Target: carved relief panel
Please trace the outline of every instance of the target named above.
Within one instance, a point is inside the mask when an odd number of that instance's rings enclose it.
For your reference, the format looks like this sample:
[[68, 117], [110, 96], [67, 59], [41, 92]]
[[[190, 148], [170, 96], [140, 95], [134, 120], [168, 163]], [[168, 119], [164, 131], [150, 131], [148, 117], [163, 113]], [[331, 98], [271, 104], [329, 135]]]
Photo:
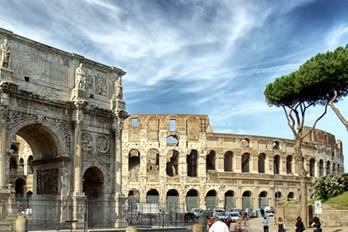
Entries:
[[58, 194], [58, 170], [56, 167], [55, 169], [37, 170], [37, 194]]

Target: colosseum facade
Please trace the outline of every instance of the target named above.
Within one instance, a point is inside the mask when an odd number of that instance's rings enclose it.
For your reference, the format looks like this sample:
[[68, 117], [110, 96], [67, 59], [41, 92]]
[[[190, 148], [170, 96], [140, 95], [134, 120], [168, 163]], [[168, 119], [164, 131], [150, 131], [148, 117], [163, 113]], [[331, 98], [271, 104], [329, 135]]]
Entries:
[[[193, 208], [239, 208], [263, 208], [267, 206], [274, 206], [279, 200], [284, 201], [298, 200], [300, 192], [299, 177], [294, 155], [294, 141], [289, 139], [249, 135], [219, 133], [213, 132], [207, 115], [161, 115], [151, 114], [145, 115], [133, 114], [125, 122], [122, 138], [122, 190], [129, 204], [136, 202], [158, 203], [162, 206], [178, 208], [187, 212]], [[314, 177], [328, 175], [335, 175], [343, 173], [343, 161], [342, 142], [333, 135], [320, 130], [315, 130], [306, 138], [303, 148], [306, 168], [310, 182]], [[308, 187], [308, 198], [312, 197], [312, 188]]]

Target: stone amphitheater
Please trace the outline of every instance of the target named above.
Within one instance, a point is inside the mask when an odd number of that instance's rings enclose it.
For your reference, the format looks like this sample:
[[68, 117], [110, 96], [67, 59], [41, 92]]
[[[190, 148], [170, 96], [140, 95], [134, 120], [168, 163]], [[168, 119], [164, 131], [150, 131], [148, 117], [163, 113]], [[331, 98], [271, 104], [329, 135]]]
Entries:
[[[212, 130], [207, 115], [181, 115], [133, 114], [125, 122], [122, 138], [122, 190], [129, 202], [139, 202], [158, 203], [164, 206], [171, 206], [189, 211], [193, 208], [209, 209], [214, 208], [236, 209], [255, 208], [263, 208], [267, 206], [273, 206], [279, 201], [290, 201], [299, 199], [300, 192], [299, 177], [294, 155], [294, 141], [289, 139], [249, 135], [217, 133]], [[335, 139], [335, 135], [319, 130], [315, 130], [305, 139], [304, 148], [305, 168], [308, 174], [308, 182], [315, 177], [327, 175], [334, 175], [343, 173], [343, 163], [342, 142]], [[308, 198], [312, 198], [312, 190], [309, 186], [308, 193]]]

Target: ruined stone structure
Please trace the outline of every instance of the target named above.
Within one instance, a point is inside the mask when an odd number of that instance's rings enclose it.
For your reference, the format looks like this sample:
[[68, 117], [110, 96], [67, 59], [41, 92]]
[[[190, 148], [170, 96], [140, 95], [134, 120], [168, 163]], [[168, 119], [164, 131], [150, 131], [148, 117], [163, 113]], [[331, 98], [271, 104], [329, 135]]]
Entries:
[[[294, 140], [261, 136], [215, 133], [210, 127], [209, 120], [206, 115], [141, 115], [133, 114], [126, 120], [122, 138], [123, 145], [122, 154], [122, 190], [124, 195], [128, 197], [128, 205], [137, 202], [146, 202], [159, 203], [161, 207], [174, 208], [187, 211], [193, 208], [242, 208], [274, 206], [278, 200], [293, 200], [299, 198], [300, 190], [299, 177], [294, 155]], [[315, 130], [307, 137], [303, 147], [305, 160], [305, 168], [308, 173], [308, 182], [314, 177], [339, 174], [343, 173], [343, 160], [342, 143], [332, 135], [323, 131]], [[312, 197], [312, 189], [308, 188], [308, 198]]]
[[[112, 225], [116, 223], [121, 178], [119, 163], [121, 145], [120, 140], [123, 120], [127, 115], [122, 94], [121, 79], [125, 72], [115, 67], [110, 67], [88, 59], [79, 55], [66, 52], [22, 37], [4, 29], [0, 29], [1, 56], [0, 71], [0, 204], [0, 230], [4, 231], [3, 227], [19, 209], [15, 197], [16, 192], [26, 198], [30, 194], [32, 205], [31, 223], [48, 218], [48, 222], [64, 222], [68, 220], [75, 220], [73, 227], [81, 227], [88, 215], [89, 224], [95, 219], [100, 223]], [[17, 144], [21, 144], [18, 135], [30, 146], [32, 153], [21, 157]], [[103, 202], [103, 207], [96, 205], [87, 209], [86, 205], [92, 206], [96, 201]]]

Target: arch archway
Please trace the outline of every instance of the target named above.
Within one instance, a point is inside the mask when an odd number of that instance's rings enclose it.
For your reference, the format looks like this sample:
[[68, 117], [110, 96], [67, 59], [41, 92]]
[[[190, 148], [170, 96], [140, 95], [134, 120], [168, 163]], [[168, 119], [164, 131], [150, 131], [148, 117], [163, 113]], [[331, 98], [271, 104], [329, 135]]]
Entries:
[[217, 192], [215, 190], [211, 190], [207, 192], [206, 197], [206, 209], [212, 209], [217, 207]]
[[248, 153], [244, 153], [242, 156], [241, 168], [242, 172], [249, 172], [250, 168], [250, 154]]
[[266, 191], [262, 191], [261, 193], [260, 191], [259, 198], [259, 208], [264, 209], [264, 208], [269, 206], [269, 204], [268, 193]]
[[294, 192], [289, 192], [287, 196], [287, 200], [290, 201], [296, 200], [295, 199], [295, 197]]
[[242, 195], [242, 208], [244, 209], [249, 208], [247, 209], [252, 208], [252, 197], [251, 199], [252, 193], [249, 191], [244, 191]]
[[136, 204], [140, 202], [140, 192], [136, 189], [131, 189], [130, 191], [129, 189], [128, 196], [128, 207], [131, 211], [131, 213], [133, 209], [136, 209]]
[[197, 177], [198, 159], [198, 154], [197, 150], [191, 150], [190, 154], [186, 156], [187, 168], [187, 176], [192, 177]]
[[167, 192], [166, 197], [166, 205], [167, 211], [172, 212], [172, 211], [176, 211], [180, 208], [179, 203], [179, 195], [178, 191], [174, 189], [171, 189]]
[[146, 195], [146, 203], [150, 203], [159, 204], [159, 193], [156, 189], [152, 189], [148, 191]]
[[226, 192], [225, 193], [225, 209], [231, 209], [235, 208], [235, 196], [234, 191], [230, 190]]
[[261, 173], [265, 173], [265, 165], [266, 155], [264, 153], [260, 153], [262, 154], [259, 154], [258, 159], [258, 172]]
[[87, 202], [88, 210], [87, 208], [88, 216], [88, 224], [90, 227], [94, 227], [101, 223], [102, 218], [103, 220], [104, 210], [103, 200], [104, 190], [104, 176], [101, 170], [97, 167], [93, 166], [93, 167], [88, 168], [85, 172], [83, 176], [83, 191], [87, 198]]
[[187, 192], [186, 197], [186, 203], [187, 211], [190, 212], [191, 210], [191, 209], [195, 208], [199, 208], [199, 195], [197, 190], [195, 189], [191, 189]]
[[279, 191], [278, 190], [275, 194], [275, 200], [277, 201], [281, 201], [282, 199], [282, 193]]
[[15, 191], [16, 197], [17, 199], [24, 198], [25, 188], [25, 184], [26, 186], [25, 180], [21, 178], [18, 178], [15, 182]]

